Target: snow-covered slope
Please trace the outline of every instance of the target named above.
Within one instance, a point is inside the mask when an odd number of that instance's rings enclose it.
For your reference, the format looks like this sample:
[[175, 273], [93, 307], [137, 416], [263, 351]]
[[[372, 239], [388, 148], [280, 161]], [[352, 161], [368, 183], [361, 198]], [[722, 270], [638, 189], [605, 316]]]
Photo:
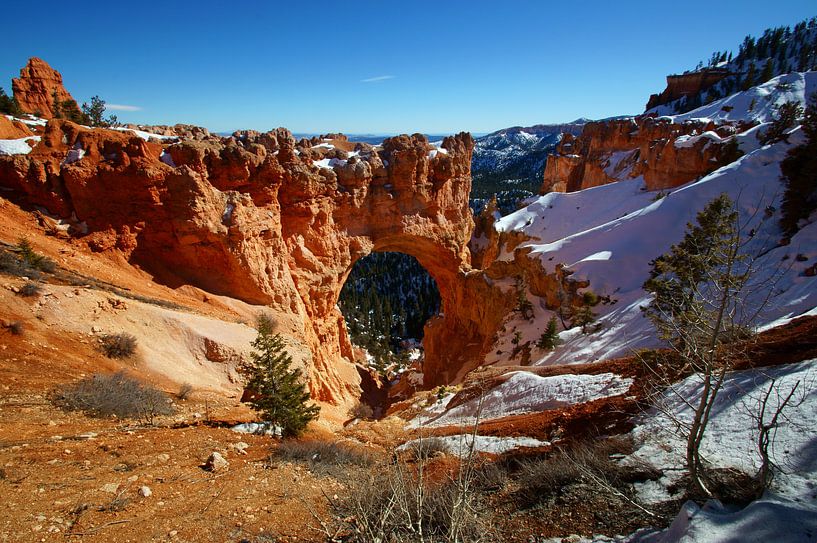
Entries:
[[[755, 474], [759, 467], [755, 418], [765, 394], [771, 390], [768, 406], [778, 406], [793, 389], [793, 395], [775, 431], [774, 445], [770, 451], [771, 459], [779, 469], [770, 489], [764, 497], [742, 510], [726, 508], [714, 502], [700, 508], [689, 502], [668, 529], [651, 537], [632, 539], [636, 541], [659, 543], [752, 541], [809, 542], [817, 540], [817, 507], [814, 489], [817, 484], [817, 474], [814, 470], [817, 435], [812, 423], [817, 412], [817, 395], [813, 392], [817, 375], [817, 359], [801, 363], [732, 373], [727, 379], [712, 410], [712, 416], [702, 447], [705, 457], [719, 467], [732, 467], [748, 474]], [[662, 410], [647, 413], [632, 431], [640, 446], [626, 462], [644, 462], [662, 469], [664, 474], [661, 480], [638, 485], [638, 492], [645, 503], [667, 500], [666, 488], [683, 474], [674, 468], [683, 464], [684, 443], [678, 436], [676, 421], [690, 421], [692, 413], [688, 403], [700, 395], [701, 379], [694, 375], [672, 386], [665, 394]]]
[[[597, 306], [599, 330], [588, 335], [574, 329], [561, 332], [563, 344], [550, 353], [534, 349], [532, 359], [536, 365], [585, 362], [624, 356], [634, 349], [659, 345], [651, 324], [642, 314], [641, 307], [649, 303], [649, 296], [640, 288], [650, 272], [650, 261], [682, 239], [686, 226], [708, 202], [725, 191], [737, 203], [747, 236], [751, 230], [753, 236], [746, 250], [757, 257], [758, 281], [775, 277], [776, 296], [756, 324], [761, 328], [810, 312], [817, 312], [817, 278], [803, 276], [803, 271], [817, 261], [817, 222], [806, 226], [785, 246], [777, 246], [781, 235], [777, 222], [782, 191], [779, 164], [791, 146], [802, 142], [803, 135], [796, 128], [786, 141], [760, 148], [754, 136], [757, 128], [738, 138], [747, 155], [696, 182], [681, 187], [665, 196], [643, 192], [643, 183], [637, 179], [571, 193], [551, 193], [537, 199], [525, 208], [503, 218], [496, 223], [497, 231], [520, 231], [533, 239], [519, 246], [531, 250], [530, 256], [541, 260], [546, 270], [552, 271], [559, 262], [574, 270], [574, 278], [589, 281], [591, 290], [601, 295], [609, 295], [615, 303]], [[516, 317], [505, 326], [510, 332], [492, 352], [508, 353], [513, 330], [522, 332], [521, 342], [535, 341], [552, 314], [534, 303], [535, 318], [532, 323]], [[486, 362], [508, 363], [507, 354], [490, 354]], [[512, 255], [504, 254], [500, 258], [509, 259]]]
[[717, 122], [734, 121], [752, 121], [762, 123], [771, 122], [776, 116], [778, 107], [787, 102], [799, 102], [804, 108], [809, 97], [817, 91], [817, 72], [812, 71], [801, 73], [797, 72], [778, 76], [763, 84], [715, 101], [684, 114], [668, 116], [675, 122], [680, 123], [693, 119], [710, 120]]

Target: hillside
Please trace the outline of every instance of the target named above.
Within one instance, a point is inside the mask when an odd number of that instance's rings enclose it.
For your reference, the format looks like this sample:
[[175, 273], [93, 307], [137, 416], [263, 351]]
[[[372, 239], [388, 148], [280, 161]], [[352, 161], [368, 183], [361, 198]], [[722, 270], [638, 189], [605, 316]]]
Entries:
[[[9, 505], [0, 525], [0, 540], [321, 542], [532, 543], [725, 543], [735, 541], [813, 542], [817, 533], [817, 432], [811, 422], [817, 413], [817, 194], [808, 184], [817, 137], [817, 71], [785, 71], [795, 57], [809, 63], [815, 25], [810, 21], [745, 42], [737, 56], [713, 55], [714, 84], [698, 70], [690, 80], [673, 80], [648, 115], [504, 129], [475, 140], [466, 132], [434, 141], [419, 133], [365, 143], [338, 133], [298, 138], [285, 128], [220, 134], [188, 125], [91, 127], [60, 117], [61, 74], [34, 58], [17, 85], [28, 109], [48, 107], [50, 119], [19, 113], [0, 117], [0, 413], [0, 500]], [[300, 402], [317, 403], [321, 415], [298, 439], [281, 439], [246, 401], [266, 397], [247, 383], [247, 366], [260, 356], [254, 324], [260, 313], [269, 317], [284, 346], [276, 361], [292, 358], [293, 380], [307, 387]], [[698, 316], [690, 328], [663, 336], [644, 310], [667, 292], [681, 317]], [[684, 251], [686, 269], [674, 268], [667, 280], [695, 282], [689, 291], [649, 288], [672, 250]], [[710, 203], [725, 194], [735, 215], [686, 237]], [[741, 70], [765, 58], [780, 59], [781, 74], [756, 82]], [[730, 236], [736, 237], [710, 269], [714, 241]], [[807, 211], [798, 220], [783, 222], [784, 211], [794, 204]], [[704, 418], [703, 431], [692, 452], [687, 436]], [[106, 410], [111, 405], [137, 404], [129, 414]], [[112, 387], [127, 377], [137, 383], [127, 392]], [[791, 184], [782, 172], [798, 174], [800, 185]], [[495, 193], [498, 201], [473, 215]], [[693, 452], [702, 463], [695, 480]]]
[[792, 72], [804, 72], [817, 69], [817, 17], [799, 22], [793, 27], [767, 28], [760, 37], [746, 36], [735, 55], [732, 51], [714, 52], [705, 67], [701, 61], [695, 69], [667, 77], [668, 86], [662, 93], [651, 96], [646, 108], [646, 113], [668, 114], [688, 112], [738, 91], [744, 91], [768, 81], [774, 77]]
[[551, 125], [536, 125], [528, 127], [513, 127], [500, 130], [476, 139], [472, 164], [473, 187], [472, 192], [473, 207], [477, 212], [493, 194], [497, 194], [499, 206], [505, 213], [515, 210], [516, 202], [534, 194], [539, 184], [547, 157], [552, 152], [564, 133], [578, 134], [587, 119], [578, 119], [571, 123]]

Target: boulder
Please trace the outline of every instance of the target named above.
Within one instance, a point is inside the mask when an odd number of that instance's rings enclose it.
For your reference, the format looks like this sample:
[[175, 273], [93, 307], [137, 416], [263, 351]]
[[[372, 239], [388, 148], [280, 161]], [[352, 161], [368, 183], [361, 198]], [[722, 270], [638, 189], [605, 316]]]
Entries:
[[202, 467], [207, 471], [214, 472], [226, 471], [229, 467], [229, 462], [218, 452], [212, 452]]

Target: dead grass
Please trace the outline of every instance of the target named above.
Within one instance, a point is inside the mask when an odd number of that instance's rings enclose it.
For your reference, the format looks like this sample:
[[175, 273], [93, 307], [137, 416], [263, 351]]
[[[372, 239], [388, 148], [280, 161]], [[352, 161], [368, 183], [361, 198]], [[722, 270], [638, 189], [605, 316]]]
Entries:
[[124, 333], [108, 334], [102, 335], [99, 339], [99, 345], [100, 349], [107, 357], [111, 358], [122, 359], [129, 358], [135, 354], [137, 340], [135, 336], [122, 332]]
[[91, 416], [100, 417], [137, 418], [151, 425], [156, 416], [174, 413], [168, 397], [162, 391], [120, 372], [112, 374], [96, 374], [61, 388], [54, 392], [52, 398], [55, 405], [69, 411], [82, 411]]
[[306, 464], [313, 473], [324, 475], [341, 475], [345, 469], [352, 467], [370, 467], [377, 462], [377, 455], [363, 446], [341, 441], [327, 441], [315, 439], [305, 439], [301, 440], [284, 440], [273, 448], [270, 458], [271, 462], [292, 462]]

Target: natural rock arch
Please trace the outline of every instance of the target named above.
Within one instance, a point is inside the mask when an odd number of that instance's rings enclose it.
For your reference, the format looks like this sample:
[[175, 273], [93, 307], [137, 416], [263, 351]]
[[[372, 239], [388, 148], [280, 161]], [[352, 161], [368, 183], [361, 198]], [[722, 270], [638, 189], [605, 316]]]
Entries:
[[[438, 148], [421, 135], [391, 137], [378, 146], [350, 143], [342, 136], [296, 141], [285, 128], [266, 133], [240, 132], [226, 138], [205, 135], [175, 143], [145, 141], [129, 133], [101, 129], [89, 130], [66, 121], [52, 120], [30, 155], [0, 158], [0, 184], [23, 192], [28, 200], [64, 217], [74, 215], [91, 230], [83, 239], [96, 251], [118, 251], [169, 284], [190, 284], [274, 309], [284, 332], [307, 347], [310, 355], [304, 360], [314, 397], [336, 404], [354, 396], [359, 377], [350, 363], [351, 348], [342, 316], [336, 306], [338, 294], [354, 262], [373, 251], [399, 251], [416, 257], [438, 282], [444, 314], [426, 326], [425, 386], [449, 382], [477, 363], [508, 307], [507, 297], [480, 273], [472, 270], [468, 246], [474, 223], [468, 204], [473, 139], [466, 133], [446, 138]], [[78, 159], [66, 160], [79, 149], [83, 151]]]

